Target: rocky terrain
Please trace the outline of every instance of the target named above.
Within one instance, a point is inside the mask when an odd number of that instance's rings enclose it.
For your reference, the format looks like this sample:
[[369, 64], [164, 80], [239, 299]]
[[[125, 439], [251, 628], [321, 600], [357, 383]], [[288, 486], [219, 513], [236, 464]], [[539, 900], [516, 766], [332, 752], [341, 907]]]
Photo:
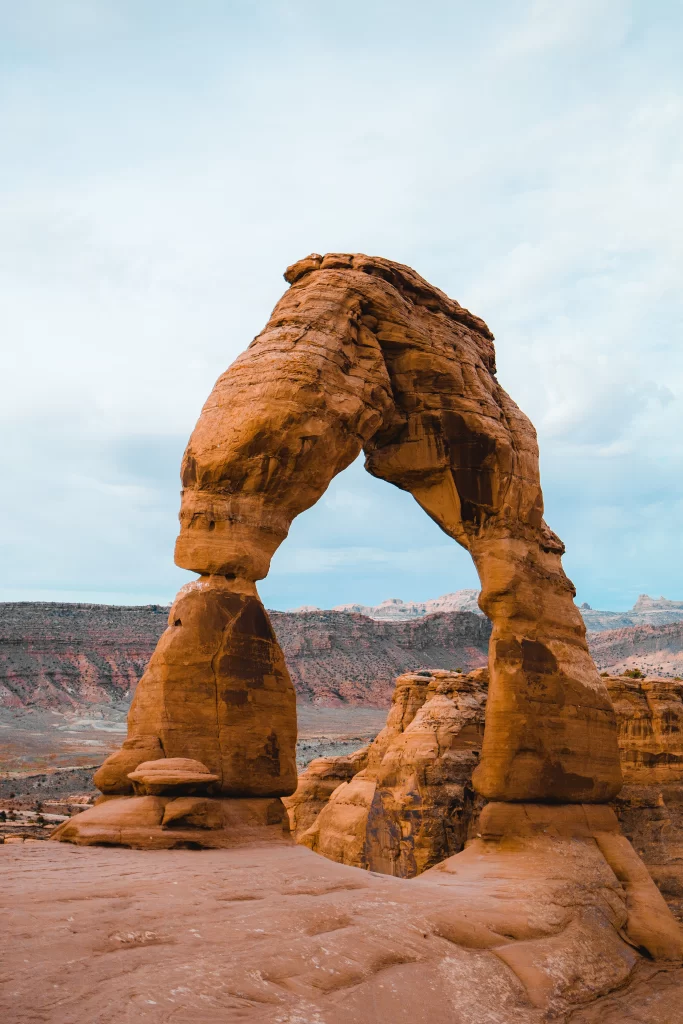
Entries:
[[658, 627], [671, 623], [683, 621], [683, 601], [670, 600], [663, 597], [653, 599], [647, 595], [641, 595], [632, 608], [625, 612], [602, 611], [593, 609], [585, 603], [579, 607], [588, 631], [614, 630], [634, 626], [651, 626]]
[[[478, 603], [479, 591], [471, 589], [466, 589], [447, 594], [435, 599], [419, 602], [410, 601], [406, 602], [396, 598], [387, 599], [374, 607], [360, 604], [348, 604], [335, 606], [332, 611], [354, 612], [379, 621], [404, 621], [440, 612], [466, 611], [481, 615]], [[322, 609], [312, 606], [305, 606], [293, 611], [322, 611]]]
[[66, 710], [130, 699], [168, 619], [168, 608], [156, 605], [130, 607], [87, 604], [28, 602], [0, 603], [0, 707], [19, 708], [35, 706]]
[[[443, 595], [438, 598], [422, 602], [404, 601], [394, 598], [386, 600], [377, 605], [349, 604], [335, 606], [331, 611], [346, 611], [358, 613], [379, 621], [400, 621], [418, 618], [438, 612], [469, 611], [475, 614], [482, 614], [478, 604], [479, 591], [472, 589], [466, 589]], [[580, 611], [588, 631], [610, 630], [640, 625], [658, 626], [683, 620], [683, 601], [675, 601], [664, 598], [652, 598], [647, 595], [641, 595], [632, 608], [624, 612], [593, 609], [586, 601], [580, 605]], [[302, 606], [293, 612], [319, 612], [323, 610], [315, 606]]]
[[[484, 803], [475, 794], [470, 781], [480, 755], [488, 686], [486, 669], [464, 674], [433, 670], [398, 677], [386, 726], [371, 744], [348, 755], [314, 759], [300, 776], [297, 792], [285, 801], [297, 840], [318, 853], [345, 864], [404, 877], [414, 877], [459, 852], [480, 830], [479, 818]], [[669, 680], [643, 680], [610, 676], [605, 680], [617, 714], [620, 755], [624, 784], [613, 805], [625, 834], [645, 862], [676, 915], [683, 921], [683, 683]]]
[[[679, 711], [672, 688], [618, 682], [626, 719], [619, 721], [605, 679], [597, 673], [561, 559], [565, 546], [544, 521], [536, 432], [497, 380], [492, 334], [484, 323], [405, 266], [365, 254], [311, 254], [286, 269], [287, 290], [262, 333], [219, 379], [205, 405], [184, 454], [176, 564], [198, 574], [178, 594], [133, 698], [124, 741], [92, 779], [103, 797], [59, 825], [50, 838], [79, 848], [53, 854], [55, 846], [12, 835], [0, 847], [3, 863], [3, 1004], [19, 1008], [21, 1020], [210, 1020], [334, 1024], [388, 1020], [452, 1024], [638, 1020], [669, 1024], [679, 1010], [683, 931], [620, 826], [613, 804], [622, 787], [624, 751], [638, 791], [627, 805], [638, 821], [648, 787], [656, 794], [648, 819], [654, 836], [670, 791], [677, 792]], [[309, 627], [289, 639], [295, 664], [338, 660], [332, 688], [325, 679], [323, 699], [348, 704], [360, 670], [366, 700], [380, 700], [372, 640], [422, 660], [455, 638], [448, 656], [466, 654], [475, 625], [490, 643], [469, 647], [488, 667], [417, 668], [400, 678], [384, 730], [348, 762], [339, 788], [309, 767], [307, 796], [298, 797], [296, 696], [283, 649], [255, 589], [294, 520], [363, 449], [369, 472], [410, 492], [444, 532], [469, 550], [483, 585], [479, 601], [486, 618], [454, 611], [388, 624], [341, 611], [343, 643], [323, 628], [311, 648]], [[298, 672], [298, 694], [313, 695], [309, 675]], [[288, 798], [300, 844], [293, 843], [283, 798]], [[205, 850], [200, 867], [188, 867], [187, 850]], [[57, 697], [54, 672], [40, 700]], [[87, 961], [87, 980], [71, 966]]]
[[[505, 893], [495, 875], [502, 867], [493, 852], [481, 858], [489, 872], [463, 862], [456, 877], [443, 873], [408, 880], [365, 872], [318, 857], [306, 848], [274, 842], [218, 851], [177, 850], [150, 852], [117, 848], [85, 848], [38, 842], [0, 846], [0, 963], [0, 996], [7, 1021], [18, 1024], [117, 1024], [121, 1020], [147, 1024], [513, 1024], [677, 1024], [683, 1002], [683, 971], [674, 964], [641, 958], [604, 923], [598, 945], [587, 945], [586, 929], [571, 919], [561, 931], [553, 919], [567, 894], [553, 877], [525, 875], [517, 862], [526, 857], [532, 869], [539, 870], [538, 852], [525, 850], [504, 865], [512, 879]], [[584, 872], [584, 921], [601, 920], [602, 907], [620, 905], [618, 890], [591, 874], [581, 839], [556, 846]], [[507, 930], [496, 949], [484, 944], [497, 939], [490, 926]]]
[[591, 652], [599, 668], [617, 674], [627, 670], [639, 669], [647, 676], [675, 677], [683, 675], [683, 622], [675, 622], [662, 625], [649, 625], [611, 630], [591, 635], [590, 640]]

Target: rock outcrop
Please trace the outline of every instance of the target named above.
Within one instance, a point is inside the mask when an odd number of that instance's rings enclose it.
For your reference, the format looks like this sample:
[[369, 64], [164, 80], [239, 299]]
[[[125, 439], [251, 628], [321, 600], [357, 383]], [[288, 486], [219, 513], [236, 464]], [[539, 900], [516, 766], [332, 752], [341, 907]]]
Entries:
[[131, 708], [127, 742], [100, 769], [95, 782], [105, 795], [130, 793], [130, 774], [141, 762], [162, 757], [191, 757], [209, 766], [223, 795], [280, 796], [294, 792], [296, 723], [294, 693], [279, 646], [255, 589], [295, 516], [316, 502], [334, 477], [364, 450], [368, 471], [408, 491], [447, 534], [471, 551], [482, 585], [479, 605], [493, 623], [489, 652], [491, 680], [481, 758], [472, 781], [483, 798], [521, 801], [598, 802], [614, 797], [621, 784], [614, 712], [587, 648], [583, 623], [573, 601], [575, 590], [561, 568], [562, 544], [544, 522], [536, 440], [532, 425], [496, 381], [492, 335], [484, 323], [404, 266], [360, 255], [310, 256], [286, 270], [291, 287], [276, 307], [266, 328], [218, 381], [203, 410], [184, 455], [177, 564], [200, 574], [200, 579], [182, 589]]
[[[395, 676], [424, 667], [471, 670], [486, 665], [492, 624], [485, 617], [462, 611], [437, 610], [443, 599], [423, 603], [430, 612], [403, 619], [405, 609], [422, 609], [419, 602], [407, 602], [397, 619], [382, 616], [374, 621], [361, 611], [312, 609], [268, 614], [285, 659], [299, 701], [332, 706], [389, 707]], [[86, 714], [94, 703], [127, 706], [168, 622], [168, 609], [158, 605], [123, 607], [99, 605], [20, 602], [0, 604], [0, 708], [42, 708]], [[649, 676], [683, 675], [683, 623], [588, 633], [589, 649], [599, 668], [617, 674], [625, 668], [641, 667]], [[383, 609], [379, 606], [365, 610], [376, 614]], [[583, 612], [584, 618], [600, 613]]]
[[675, 913], [683, 922], [683, 683], [670, 680], [637, 680], [612, 676], [607, 681], [617, 713], [624, 785], [616, 800], [615, 806], [624, 832], [642, 858]]
[[111, 703], [129, 701], [167, 623], [168, 607], [150, 605], [133, 607], [47, 602], [0, 602], [0, 708], [42, 707], [62, 710], [79, 709], [95, 703]]
[[442, 612], [466, 611], [476, 615], [482, 614], [478, 604], [479, 591], [467, 589], [443, 595], [441, 597], [424, 601], [404, 601], [394, 598], [383, 601], [378, 605], [370, 606], [355, 604], [336, 605], [332, 610], [358, 613], [378, 621], [404, 621], [423, 617]]
[[[325, 789], [314, 789], [318, 776], [331, 770], [324, 759], [314, 760], [300, 776], [298, 790], [286, 803], [297, 841], [334, 861], [411, 878], [459, 851], [482, 829], [478, 818], [484, 803], [474, 795], [470, 779], [481, 749], [487, 689], [486, 672], [463, 675], [435, 671], [398, 677], [387, 728], [371, 746], [373, 767], [369, 770], [367, 747], [358, 752], [359, 764], [355, 778], [349, 774], [354, 756], [343, 759], [344, 771], [336, 770]], [[683, 683], [670, 680], [637, 680], [624, 677], [606, 677], [605, 682], [614, 704], [618, 723], [621, 765], [625, 783], [613, 805], [625, 834], [643, 860], [674, 913], [683, 921]]]
[[608, 670], [616, 675], [626, 670], [640, 669], [645, 676], [670, 677], [683, 676], [683, 621], [661, 625], [640, 626], [606, 631], [592, 635], [590, 639], [591, 652], [599, 668]]
[[471, 834], [476, 815], [482, 804], [472, 789], [472, 774], [481, 754], [486, 696], [486, 670], [470, 675], [435, 670], [399, 676], [386, 727], [369, 747], [362, 768], [350, 781], [341, 781], [306, 831], [298, 824], [311, 816], [305, 813], [306, 796], [323, 765], [315, 760], [301, 776], [296, 795], [286, 802], [298, 842], [336, 861], [403, 877], [413, 877], [461, 850]]
[[[86, 713], [93, 704], [128, 704], [164, 630], [168, 627], [169, 609], [158, 606], [118, 607], [95, 605], [26, 602], [12, 605], [0, 603], [0, 708], [42, 708]], [[491, 626], [485, 617], [467, 612], [441, 612], [407, 621], [374, 621], [359, 613], [321, 610], [297, 613], [267, 612], [282, 651], [299, 701], [332, 706], [342, 705], [389, 708], [396, 675], [425, 666], [470, 669], [486, 665]]]
[[267, 615], [255, 593], [236, 592], [227, 578], [213, 576], [186, 585], [179, 593], [169, 615], [169, 622], [137, 690], [128, 718], [128, 737], [122, 749], [107, 759], [95, 776], [95, 783], [104, 794], [132, 794], [130, 775], [142, 762], [162, 758], [195, 758], [218, 776], [217, 791], [224, 796], [241, 797], [282, 796], [296, 788], [296, 724], [295, 695], [284, 660]]

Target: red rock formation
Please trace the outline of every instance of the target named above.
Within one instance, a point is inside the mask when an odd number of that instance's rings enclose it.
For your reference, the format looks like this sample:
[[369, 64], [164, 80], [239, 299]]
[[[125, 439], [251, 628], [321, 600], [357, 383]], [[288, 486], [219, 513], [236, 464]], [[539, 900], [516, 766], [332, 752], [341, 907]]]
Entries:
[[124, 607], [89, 604], [66, 604], [43, 602], [0, 603], [0, 707], [42, 707], [60, 710], [81, 709], [91, 704], [129, 700], [166, 624], [169, 609], [155, 605]]
[[332, 479], [364, 449], [368, 471], [409, 491], [444, 531], [470, 550], [482, 582], [481, 607], [492, 620], [491, 681], [486, 737], [475, 785], [487, 798], [598, 801], [612, 797], [621, 785], [614, 718], [608, 697], [588, 654], [583, 623], [573, 602], [574, 590], [561, 569], [562, 544], [544, 523], [534, 428], [497, 383], [492, 337], [486, 325], [406, 267], [363, 255], [329, 254], [324, 258], [314, 255], [290, 267], [285, 276], [292, 286], [278, 304], [266, 328], [218, 381], [203, 410], [183, 459], [181, 529], [176, 548], [176, 563], [194, 571], [252, 581], [263, 578], [294, 517], [317, 501]]
[[[313, 760], [300, 776], [297, 792], [287, 803], [290, 813], [296, 808], [295, 838], [315, 851], [339, 862], [411, 878], [458, 851], [482, 828], [477, 820], [482, 804], [472, 799], [471, 777], [480, 750], [487, 689], [485, 672], [467, 676], [428, 672], [398, 677], [391, 715], [393, 722], [374, 742], [371, 770], [365, 748], [355, 778], [348, 775], [354, 756], [343, 759], [345, 772], [338, 771], [326, 790], [314, 787], [327, 759]], [[677, 917], [683, 921], [683, 683], [669, 680], [636, 680], [623, 677], [605, 678], [617, 715], [621, 764], [625, 783], [613, 806], [627, 838], [632, 842]]]
[[[341, 780], [305, 831], [299, 823], [314, 817], [306, 804], [323, 759], [313, 761], [301, 775], [296, 794], [287, 802], [297, 841], [335, 861], [403, 877], [413, 877], [461, 850], [472, 832], [481, 801], [476, 798], [470, 781], [481, 751], [487, 690], [485, 669], [471, 675], [435, 670], [399, 676], [386, 726], [369, 748], [361, 770], [352, 779]], [[322, 794], [316, 793], [318, 805]]]
[[492, 336], [485, 324], [407, 268], [378, 258], [334, 254], [300, 261], [285, 273], [292, 287], [280, 301], [264, 331], [218, 381], [201, 414], [182, 460], [181, 530], [176, 545], [176, 563], [202, 575], [178, 594], [163, 636], [135, 695], [125, 747], [107, 760], [94, 780], [104, 794], [130, 793], [130, 774], [140, 762], [163, 757], [191, 757], [208, 765], [224, 795], [288, 796], [296, 787], [294, 753], [296, 734], [294, 693], [281, 652], [255, 589], [295, 516], [316, 502], [334, 477], [364, 449], [368, 471], [410, 492], [442, 529], [470, 551], [482, 582], [481, 607], [494, 623], [489, 655], [491, 682], [482, 755], [473, 782], [483, 797], [508, 800], [605, 801], [621, 786], [614, 712], [587, 650], [584, 627], [560, 561], [563, 545], [544, 523], [535, 430], [496, 381]]
[[[516, 977], [532, 1006], [553, 1017], [628, 983], [642, 950], [662, 961], [683, 958], [683, 938], [659, 894], [604, 803], [621, 785], [614, 711], [587, 650], [584, 627], [561, 565], [562, 544], [544, 522], [534, 428], [497, 383], [491, 335], [485, 325], [407, 268], [377, 258], [334, 254], [299, 261], [285, 275], [292, 285], [263, 332], [217, 383], [185, 451], [177, 563], [202, 575], [181, 593], [131, 709], [127, 747], [103, 766], [100, 784], [113, 796], [69, 822], [61, 837], [81, 844], [117, 842], [134, 845], [227, 845], [234, 820], [224, 803], [252, 803], [191, 796], [119, 796], [139, 762], [171, 756], [202, 761], [223, 793], [257, 794], [261, 825], [274, 795], [292, 793], [295, 728], [294, 694], [279, 647], [254, 589], [295, 516], [318, 500], [332, 478], [365, 449], [369, 471], [409, 491], [438, 524], [471, 552], [482, 582], [481, 607], [494, 623], [489, 658], [491, 680], [481, 758], [472, 778], [481, 795], [492, 800], [481, 816], [481, 836], [410, 884], [429, 903], [424, 929], [411, 923], [411, 939], [420, 946], [430, 933], [470, 950], [490, 950]], [[435, 845], [440, 809], [415, 824], [404, 811], [411, 796], [402, 775], [412, 773], [427, 810], [445, 790], [451, 803], [474, 757], [470, 744], [482, 726], [474, 689], [435, 693], [420, 706], [419, 683], [395, 704], [386, 729], [369, 749], [367, 768], [352, 779], [364, 792], [349, 814], [371, 821], [380, 777], [401, 831], [413, 834], [412, 857]], [[297, 1007], [310, 1017], [310, 990], [334, 992], [359, 986], [358, 949], [328, 969], [277, 938], [277, 955], [257, 973], [308, 999]], [[386, 916], [379, 956], [384, 969], [424, 958], [411, 947], [387, 947]], [[335, 932], [346, 932], [348, 921], [313, 925], [314, 934]], [[501, 970], [486, 976], [489, 993]], [[349, 1020], [348, 1004], [336, 1018]]]
[[390, 705], [396, 675], [426, 667], [472, 670], [486, 665], [491, 625], [484, 617], [465, 612], [434, 614], [422, 619], [400, 622], [377, 622], [361, 615], [344, 612], [309, 612], [300, 614], [269, 613], [300, 701], [311, 701], [330, 706], [343, 704], [386, 708]]
[[[129, 701], [168, 623], [169, 609], [158, 606], [116, 607], [110, 606], [24, 602], [18, 605], [0, 603], [0, 707], [41, 707], [64, 711], [87, 711], [89, 704]], [[397, 674], [427, 666], [471, 670], [486, 664], [491, 625], [483, 616], [459, 612], [434, 614], [414, 621], [376, 622], [359, 614], [337, 611], [288, 613], [269, 611], [268, 615], [282, 651], [299, 701], [331, 706], [344, 705], [388, 708]]]
[[[129, 701], [168, 621], [168, 608], [157, 606], [118, 607], [99, 605], [24, 602], [0, 604], [0, 707], [39, 707], [86, 712], [90, 704]], [[269, 617], [284, 656], [299, 701], [330, 705], [389, 707], [395, 676], [427, 666], [468, 671], [486, 664], [491, 625], [483, 616], [459, 612], [445, 612], [407, 621], [373, 621], [358, 613], [318, 610], [294, 613], [269, 611]], [[642, 629], [635, 627], [588, 635], [590, 651], [600, 669], [611, 669], [613, 673], [639, 665], [650, 675], [683, 674], [683, 631], [680, 624]]]
[[129, 734], [123, 749], [109, 757], [95, 777], [96, 786], [105, 794], [132, 793], [129, 775], [141, 762], [162, 757], [190, 757], [202, 762], [219, 777], [218, 791], [226, 796], [278, 796], [290, 793], [296, 788], [295, 744], [296, 740], [295, 694], [280, 649], [267, 616], [256, 595], [233, 590], [230, 581], [218, 576], [189, 583], [179, 593], [169, 615], [169, 624], [138, 687], [129, 715]]

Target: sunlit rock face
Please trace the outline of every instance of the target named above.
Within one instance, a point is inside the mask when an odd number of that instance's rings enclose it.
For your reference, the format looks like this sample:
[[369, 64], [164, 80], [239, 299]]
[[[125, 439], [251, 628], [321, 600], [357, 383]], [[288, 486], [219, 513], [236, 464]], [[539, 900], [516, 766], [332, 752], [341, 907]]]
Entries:
[[[474, 794], [471, 780], [481, 749], [488, 683], [485, 670], [467, 674], [427, 670], [398, 677], [387, 726], [370, 747], [342, 759], [317, 759], [299, 776], [299, 788], [287, 804], [292, 819], [292, 807], [296, 807], [295, 839], [335, 861], [411, 878], [459, 851], [481, 831], [480, 815], [484, 802]], [[666, 679], [636, 679], [614, 676], [603, 679], [614, 702], [618, 722], [620, 755], [625, 784], [613, 804], [624, 833], [644, 861], [675, 914], [683, 921], [683, 683]], [[330, 780], [328, 762], [335, 760], [345, 764]], [[327, 775], [327, 798], [317, 780]], [[349, 774], [355, 757], [359, 766], [354, 777]]]
[[[413, 877], [461, 850], [472, 835], [476, 819], [483, 802], [474, 794], [471, 779], [480, 756], [484, 727], [487, 673], [484, 669], [469, 675], [439, 670], [400, 675], [386, 726], [370, 746], [362, 769], [351, 780], [341, 782], [307, 830], [297, 829], [297, 841], [334, 860], [402, 877]], [[303, 819], [307, 792], [322, 767], [321, 760], [312, 762], [303, 774], [293, 800], [297, 809], [297, 822]]]

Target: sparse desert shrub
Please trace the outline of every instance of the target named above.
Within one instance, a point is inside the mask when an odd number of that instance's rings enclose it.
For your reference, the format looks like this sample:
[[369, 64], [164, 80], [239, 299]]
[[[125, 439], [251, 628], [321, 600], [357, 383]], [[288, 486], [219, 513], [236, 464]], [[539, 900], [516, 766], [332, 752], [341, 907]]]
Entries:
[[628, 669], [622, 672], [622, 677], [637, 679], [645, 679], [645, 674], [638, 668], [634, 668], [632, 669]]

